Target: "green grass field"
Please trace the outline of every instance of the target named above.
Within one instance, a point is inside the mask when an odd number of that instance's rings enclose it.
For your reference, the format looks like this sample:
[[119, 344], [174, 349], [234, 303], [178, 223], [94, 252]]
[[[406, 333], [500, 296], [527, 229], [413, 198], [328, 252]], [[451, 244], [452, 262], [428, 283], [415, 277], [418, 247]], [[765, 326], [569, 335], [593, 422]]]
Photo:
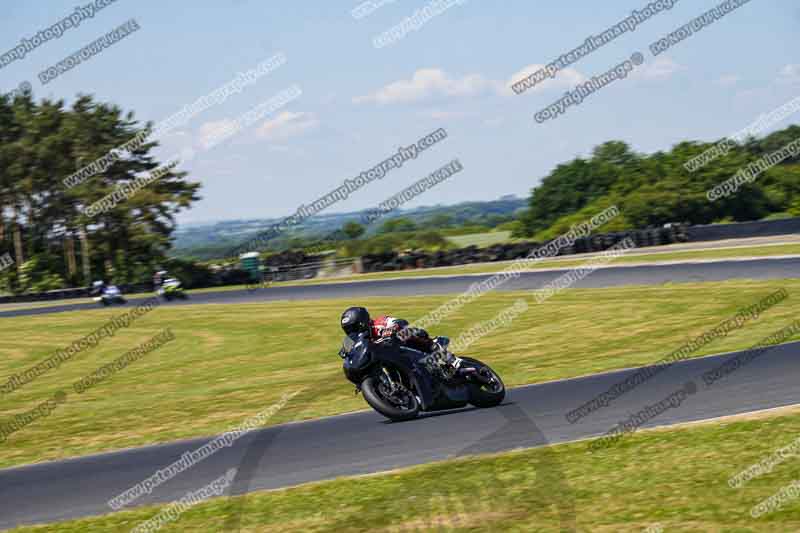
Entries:
[[[55, 411], [12, 434], [0, 447], [0, 467], [220, 433], [277, 402], [281, 396], [317, 383], [269, 420], [269, 424], [311, 418], [367, 408], [343, 377], [338, 352], [341, 335], [337, 320], [343, 308], [356, 303], [368, 306], [374, 314], [391, 313], [414, 320], [449, 300], [449, 296], [294, 302], [157, 308], [117, 334], [10, 394], [0, 395], [0, 425], [15, 415], [29, 410], [59, 390], [69, 391], [72, 384], [169, 326], [177, 339], [139, 360], [82, 395], [72, 393]], [[759, 339], [791, 323], [800, 313], [800, 280], [760, 282], [732, 282], [643, 287], [569, 290], [537, 305], [530, 293], [492, 292], [455, 313], [430, 333], [454, 337], [476, 323], [490, 319], [521, 297], [528, 297], [531, 308], [508, 326], [478, 340], [467, 352], [494, 365], [509, 387], [652, 363], [740, 309], [751, 304], [784, 286], [791, 296], [727, 338], [717, 339], [693, 355], [701, 355], [746, 348]], [[122, 312], [120, 308], [3, 319], [0, 341], [0, 385], [12, 374], [23, 371]]]
[[475, 246], [480, 247], [487, 247], [495, 244], [507, 242], [511, 240], [511, 231], [496, 231], [490, 232], [462, 235], [447, 236], [446, 239], [459, 247]]
[[[465, 531], [554, 532], [575, 530], [605, 533], [640, 532], [651, 526], [660, 526], [664, 532], [748, 532], [781, 533], [800, 530], [800, 500], [789, 501], [780, 509], [755, 519], [749, 510], [797, 478], [796, 456], [737, 489], [729, 487], [727, 479], [795, 440], [800, 432], [800, 412], [796, 408], [767, 414], [635, 433], [613, 448], [589, 453], [586, 441], [495, 455], [446, 461], [377, 475], [340, 479], [231, 498], [217, 498], [196, 505], [160, 530], [164, 532], [217, 532], [240, 516], [240, 532], [335, 532]], [[147, 507], [100, 517], [12, 530], [17, 533], [49, 532], [62, 533], [126, 531], [157, 515], [163, 507]]]
[[[745, 246], [730, 248], [649, 253], [635, 253], [611, 259], [608, 264], [654, 263], [668, 261], [736, 258], [741, 257], [766, 257], [784, 255], [800, 255], [800, 244], [780, 244], [765, 246]], [[334, 278], [302, 280], [274, 283], [275, 286], [309, 285], [394, 278], [494, 273], [501, 271], [512, 262], [497, 262], [428, 269], [419, 269], [362, 274]], [[574, 267], [588, 261], [590, 257], [566, 256], [561, 258], [535, 262], [527, 266], [531, 270]], [[91, 298], [73, 300], [0, 305], [0, 311], [55, 306], [67, 303], [91, 303]], [[188, 290], [188, 294], [198, 294], [246, 289], [246, 285], [233, 285], [229, 286]], [[127, 298], [133, 301], [149, 298], [149, 294], [132, 295]], [[268, 288], [257, 289], [268, 290]]]

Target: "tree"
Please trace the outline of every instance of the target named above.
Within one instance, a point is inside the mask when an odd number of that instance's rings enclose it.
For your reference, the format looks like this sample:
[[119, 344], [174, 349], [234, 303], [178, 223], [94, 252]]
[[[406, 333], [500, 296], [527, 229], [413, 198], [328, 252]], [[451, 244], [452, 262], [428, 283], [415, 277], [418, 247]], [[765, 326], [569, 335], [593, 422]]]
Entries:
[[440, 213], [435, 215], [430, 219], [429, 223], [430, 227], [437, 228], [443, 228], [448, 227], [453, 224], [453, 217], [445, 213]]
[[750, 138], [692, 172], [686, 169], [685, 163], [717, 144], [688, 141], [677, 144], [669, 151], [643, 155], [634, 154], [625, 143], [614, 141], [603, 144], [594, 149], [589, 159], [577, 159], [557, 166], [530, 194], [529, 207], [520, 218], [521, 225], [513, 231], [515, 237], [551, 238], [613, 205], [620, 207], [621, 215], [598, 231], [612, 231], [661, 225], [670, 222], [687, 222], [693, 224], [706, 224], [721, 220], [743, 221], [760, 219], [770, 215], [789, 211], [800, 196], [800, 158], [790, 158], [762, 173], [750, 183], [743, 183], [735, 193], [710, 201], [706, 195], [709, 190], [729, 179], [764, 155], [775, 151], [800, 137], [800, 126], [791, 126], [761, 139]]
[[382, 233], [407, 232], [416, 230], [416, 224], [410, 219], [401, 217], [388, 220], [383, 223], [380, 229], [381, 234]]
[[366, 231], [364, 226], [356, 222], [350, 221], [343, 225], [342, 230], [346, 236], [350, 239], [356, 239], [363, 235]]
[[[64, 186], [63, 179], [133, 138], [148, 125], [139, 124], [132, 112], [125, 113], [117, 106], [97, 102], [90, 96], [79, 96], [69, 110], [62, 101], [34, 101], [32, 93], [25, 93], [14, 98], [0, 97], [0, 249], [13, 252], [17, 272], [4, 272], [6, 286], [14, 290], [90, 283], [86, 270], [94, 277], [112, 277], [115, 282], [139, 281], [150, 266], [163, 261], [170, 246], [177, 213], [198, 199], [199, 184], [187, 181], [185, 172], [171, 170], [144, 188], [132, 194], [105, 213], [89, 218], [84, 209], [107, 195], [162, 166], [150, 153], [157, 143], [147, 142], [131, 153], [127, 153], [103, 171], [72, 187]], [[80, 274], [79, 263], [86, 266]]]

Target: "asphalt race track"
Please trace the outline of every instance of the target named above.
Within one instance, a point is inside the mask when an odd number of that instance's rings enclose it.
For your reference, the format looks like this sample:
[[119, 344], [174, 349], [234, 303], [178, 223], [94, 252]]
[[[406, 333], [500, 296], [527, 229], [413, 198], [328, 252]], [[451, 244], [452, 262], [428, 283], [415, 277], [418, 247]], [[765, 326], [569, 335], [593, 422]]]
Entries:
[[[378, 414], [368, 411], [254, 431], [168, 481], [133, 505], [173, 501], [223, 475], [230, 468], [237, 468], [247, 483], [232, 485], [235, 493], [286, 486], [345, 475], [375, 472], [457, 456], [574, 440], [601, 434], [643, 407], [661, 401], [693, 381], [697, 390], [680, 404], [649, 421], [644, 427], [699, 420], [800, 403], [800, 390], [796, 378], [800, 373], [800, 342], [773, 347], [709, 387], [701, 379], [702, 373], [737, 355], [730, 354], [685, 361], [674, 365], [604, 407], [571, 425], [564, 415], [633, 373], [633, 369], [512, 389], [503, 405], [490, 410], [462, 409], [403, 423], [388, 423]], [[0, 471], [0, 529], [27, 523], [48, 522], [108, 512], [107, 501], [210, 440], [193, 440]], [[342, 379], [342, 387], [350, 386]]]
[[[164, 302], [165, 305], [218, 304], [248, 303], [279, 300], [297, 300], [378, 296], [433, 295], [462, 292], [492, 274], [441, 276], [319, 284], [302, 286], [277, 286], [250, 291], [237, 290], [192, 294], [188, 300]], [[774, 258], [686, 262], [657, 265], [600, 267], [573, 287], [595, 288], [628, 285], [653, 285], [674, 282], [689, 282], [718, 281], [730, 279], [784, 279], [797, 277], [800, 272], [800, 257]], [[569, 269], [526, 272], [500, 286], [497, 290], [523, 290], [536, 289], [569, 271]], [[96, 303], [67, 303], [45, 307], [4, 311], [0, 308], [0, 317], [24, 316], [98, 308]]]

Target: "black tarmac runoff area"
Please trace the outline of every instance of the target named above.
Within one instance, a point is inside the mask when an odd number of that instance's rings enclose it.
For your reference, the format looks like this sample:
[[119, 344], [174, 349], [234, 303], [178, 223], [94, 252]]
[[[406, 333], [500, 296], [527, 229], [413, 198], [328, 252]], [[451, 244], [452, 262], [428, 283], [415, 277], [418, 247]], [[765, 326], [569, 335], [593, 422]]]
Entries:
[[[442, 276], [435, 276], [433, 272], [431, 276], [349, 282], [330, 282], [317, 284], [286, 286], [278, 285], [249, 291], [245, 289], [191, 294], [187, 300], [164, 302], [164, 305], [228, 304], [261, 302], [380, 296], [435, 295], [464, 292], [472, 285], [490, 277], [493, 274]], [[599, 268], [572, 286], [578, 288], [597, 288], [630, 285], [656, 285], [670, 283], [716, 281], [735, 279], [786, 279], [800, 276], [800, 257], [784, 258], [739, 259], [628, 266], [613, 266]], [[499, 286], [496, 290], [530, 290], [539, 288], [569, 271], [569, 267], [563, 269], [525, 272]], [[3, 311], [0, 304], [0, 317], [27, 316], [98, 308], [98, 303], [64, 303], [51, 306]]]
[[[131, 506], [174, 501], [222, 476], [231, 468], [238, 468], [237, 480], [226, 490], [226, 494], [289, 486], [346, 475], [369, 473], [472, 454], [538, 446], [601, 435], [644, 408], [674, 397], [681, 400], [645, 422], [643, 428], [707, 419], [800, 403], [800, 387], [796, 386], [800, 368], [800, 342], [775, 346], [753, 357], [733, 353], [678, 362], [576, 421], [566, 415], [638, 371], [632, 369], [511, 389], [503, 405], [489, 409], [470, 408], [429, 415], [413, 421], [391, 424], [372, 410], [310, 421], [271, 427], [244, 434], [229, 447], [222, 448], [136, 500]], [[0, 470], [0, 529], [24, 524], [43, 523], [112, 512], [108, 501], [210, 441], [210, 437], [60, 461]], [[703, 375], [738, 357], [736, 369], [710, 384]]]

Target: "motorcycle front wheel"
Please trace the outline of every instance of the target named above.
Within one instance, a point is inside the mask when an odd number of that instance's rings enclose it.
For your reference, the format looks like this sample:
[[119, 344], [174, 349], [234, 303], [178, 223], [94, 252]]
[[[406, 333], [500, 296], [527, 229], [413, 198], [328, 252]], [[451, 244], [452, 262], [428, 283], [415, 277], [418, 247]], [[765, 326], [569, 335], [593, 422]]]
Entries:
[[483, 408], [495, 407], [504, 401], [506, 391], [504, 384], [498, 374], [492, 370], [489, 366], [476, 359], [462, 357], [462, 359], [467, 365], [476, 367], [481, 375], [489, 380], [488, 384], [469, 383], [469, 402], [476, 407]]
[[417, 417], [420, 409], [419, 403], [416, 397], [411, 391], [404, 387], [400, 390], [391, 391], [387, 384], [377, 376], [369, 376], [362, 382], [361, 389], [367, 403], [380, 414], [393, 421], [400, 421], [409, 420]]

